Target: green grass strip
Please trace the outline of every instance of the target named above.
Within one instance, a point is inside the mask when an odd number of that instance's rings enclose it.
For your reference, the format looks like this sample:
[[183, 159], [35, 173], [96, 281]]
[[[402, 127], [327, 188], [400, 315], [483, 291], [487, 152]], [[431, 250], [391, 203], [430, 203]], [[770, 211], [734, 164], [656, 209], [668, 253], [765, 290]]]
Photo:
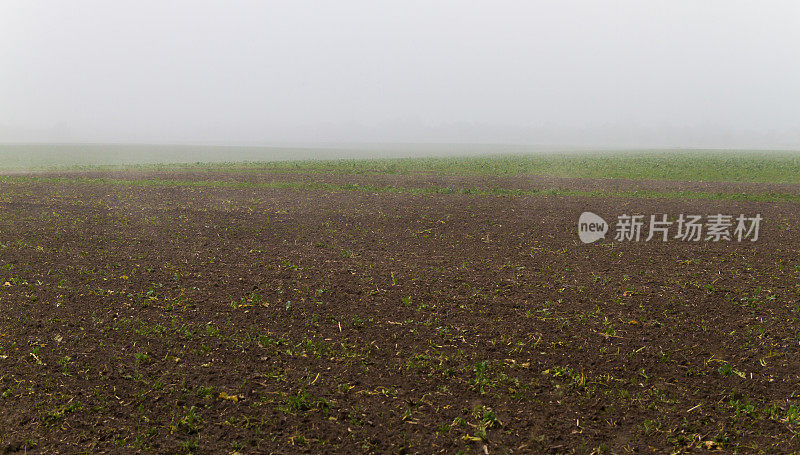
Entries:
[[800, 152], [716, 151], [629, 151], [624, 152], [575, 152], [560, 154], [503, 155], [460, 157], [316, 160], [237, 163], [197, 163], [193, 165], [180, 165], [142, 166], [143, 169], [173, 170], [177, 168], [208, 172], [235, 171], [240, 172], [328, 173], [365, 174], [400, 174], [429, 173], [439, 175], [489, 175], [508, 176], [531, 175], [568, 178], [725, 182], [787, 183], [800, 184]]
[[[392, 153], [388, 150], [362, 151], [264, 148], [91, 145], [0, 145], [0, 169], [164, 170], [171, 171], [182, 169], [203, 172], [245, 172], [389, 174], [433, 173], [439, 175], [530, 175], [572, 178], [685, 181], [779, 183], [800, 184], [800, 151], [710, 150], [655, 150], [540, 152], [524, 153], [524, 147], [517, 152], [500, 154], [491, 152], [515, 150], [509, 147], [485, 146], [485, 154], [475, 154], [484, 149], [456, 145], [440, 147], [429, 152], [451, 155], [407, 158], [374, 158]], [[349, 158], [328, 159], [332, 156]], [[315, 156], [323, 159], [308, 159]]]
[[43, 177], [1, 176], [0, 183], [17, 184], [66, 184], [135, 186], [229, 188], [238, 189], [255, 188], [342, 192], [350, 191], [372, 193], [385, 193], [427, 195], [440, 195], [453, 194], [491, 196], [556, 196], [606, 198], [612, 197], [621, 198], [711, 200], [800, 203], [800, 195], [784, 193], [737, 193], [719, 192], [635, 190], [631, 191], [579, 190], [557, 188], [529, 190], [498, 188], [457, 188], [433, 186], [416, 188], [412, 187], [362, 185], [354, 184], [333, 184], [317, 182], [235, 182], [212, 180], [133, 179]]

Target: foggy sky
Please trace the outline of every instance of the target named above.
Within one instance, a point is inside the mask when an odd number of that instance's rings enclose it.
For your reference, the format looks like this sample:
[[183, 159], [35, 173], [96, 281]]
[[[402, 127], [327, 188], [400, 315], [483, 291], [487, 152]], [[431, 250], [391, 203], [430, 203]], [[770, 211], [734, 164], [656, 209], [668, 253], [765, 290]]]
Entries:
[[467, 142], [626, 146], [800, 147], [800, 1], [675, 0], [427, 1], [340, 0], [336, 1], [288, 1], [0, 0], [0, 142], [32, 141], [267, 144], [298, 142]]

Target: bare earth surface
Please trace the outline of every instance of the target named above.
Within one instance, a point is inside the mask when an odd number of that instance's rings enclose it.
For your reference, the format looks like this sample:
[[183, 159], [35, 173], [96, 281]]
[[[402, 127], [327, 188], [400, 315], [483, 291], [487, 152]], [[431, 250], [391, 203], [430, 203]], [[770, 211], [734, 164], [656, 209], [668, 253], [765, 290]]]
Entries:
[[[706, 452], [785, 453], [800, 450], [800, 208], [797, 204], [703, 200], [522, 196], [381, 194], [280, 189], [138, 186], [17, 181], [0, 185], [0, 453], [592, 453]], [[189, 180], [306, 181], [404, 187], [568, 188], [625, 191], [632, 189], [798, 193], [794, 185], [614, 181], [518, 177], [172, 172], [82, 173], [86, 177]], [[758, 242], [600, 242], [584, 246], [577, 238], [578, 214], [589, 209], [612, 222], [620, 214], [761, 214], [763, 218]]]

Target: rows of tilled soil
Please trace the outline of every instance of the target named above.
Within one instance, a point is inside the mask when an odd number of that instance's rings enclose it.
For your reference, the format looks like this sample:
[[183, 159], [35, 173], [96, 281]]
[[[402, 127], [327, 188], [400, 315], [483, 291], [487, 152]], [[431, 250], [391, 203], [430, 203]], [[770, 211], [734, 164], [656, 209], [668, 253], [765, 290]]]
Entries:
[[[512, 453], [789, 452], [800, 450], [800, 361], [800, 263], [797, 204], [661, 199], [382, 194], [250, 188], [161, 187], [14, 181], [0, 185], [0, 451], [7, 453]], [[621, 214], [761, 214], [759, 241], [615, 242], [580, 243], [576, 219], [589, 210], [612, 222]], [[520, 187], [523, 178], [312, 175], [317, 179], [375, 184]], [[634, 183], [571, 180], [567, 185], [615, 190]], [[727, 191], [734, 187], [654, 183], [654, 187]], [[271, 175], [213, 173], [214, 178], [284, 178]], [[178, 180], [208, 177], [174, 173], [158, 176]], [[556, 181], [529, 179], [534, 187]]]

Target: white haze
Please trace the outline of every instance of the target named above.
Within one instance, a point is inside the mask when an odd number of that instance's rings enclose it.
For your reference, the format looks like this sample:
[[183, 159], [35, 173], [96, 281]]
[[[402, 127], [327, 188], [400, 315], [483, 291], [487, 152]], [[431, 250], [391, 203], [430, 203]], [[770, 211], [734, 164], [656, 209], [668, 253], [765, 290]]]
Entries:
[[240, 144], [333, 143], [490, 143], [624, 147], [651, 146], [765, 148], [800, 147], [800, 1], [681, 0], [421, 1], [340, 0], [336, 1], [0, 0], [0, 142], [95, 142]]

